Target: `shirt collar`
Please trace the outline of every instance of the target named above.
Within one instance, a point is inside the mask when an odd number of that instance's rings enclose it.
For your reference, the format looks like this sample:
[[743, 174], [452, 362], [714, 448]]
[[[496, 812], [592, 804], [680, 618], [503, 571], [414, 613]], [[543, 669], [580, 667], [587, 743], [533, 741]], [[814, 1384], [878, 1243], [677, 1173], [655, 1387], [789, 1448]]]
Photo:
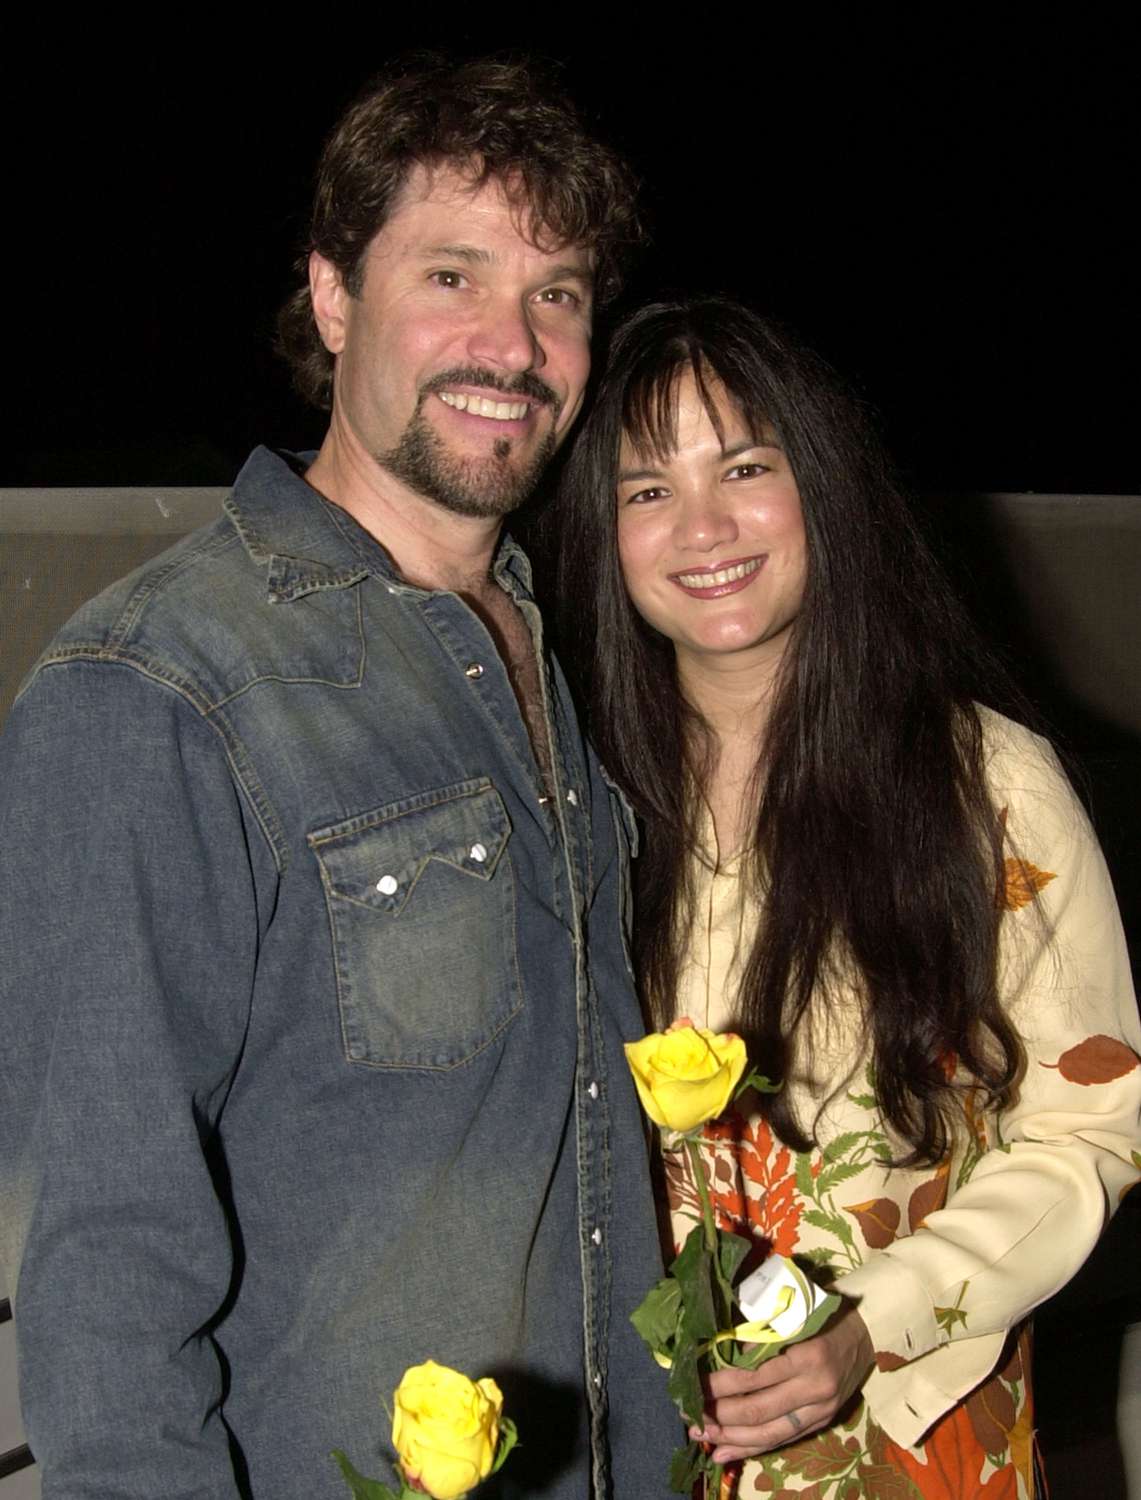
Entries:
[[[280, 452], [261, 446], [254, 450], [240, 472], [224, 505], [252, 561], [266, 565], [269, 594], [282, 603], [321, 589], [350, 587], [370, 575], [379, 577], [396, 590], [425, 593], [402, 578], [387, 550], [346, 512], [328, 501], [302, 477], [316, 454]], [[531, 597], [531, 565], [520, 547], [505, 533], [500, 541], [493, 564], [493, 575], [510, 593]]]

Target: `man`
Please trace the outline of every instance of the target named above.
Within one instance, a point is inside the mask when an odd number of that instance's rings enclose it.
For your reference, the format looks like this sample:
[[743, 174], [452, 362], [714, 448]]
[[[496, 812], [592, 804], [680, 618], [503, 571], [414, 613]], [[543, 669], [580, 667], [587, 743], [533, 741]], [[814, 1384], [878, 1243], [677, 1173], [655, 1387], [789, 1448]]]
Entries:
[[592, 301], [611, 288], [635, 224], [625, 170], [525, 68], [482, 63], [396, 75], [355, 105], [329, 141], [319, 172], [307, 295], [286, 309], [282, 336], [305, 390], [332, 398], [329, 434], [312, 463], [260, 449], [248, 460], [220, 520], [85, 607], [45, 654], [10, 717], [0, 775], [5, 845], [0, 903], [8, 1058], [0, 1091], [3, 1235], [15, 1300], [28, 1440], [42, 1467], [45, 1497], [339, 1496], [342, 1482], [328, 1455], [338, 1446], [367, 1474], [385, 1472], [384, 1407], [404, 1367], [429, 1358], [499, 1380], [522, 1437], [500, 1493], [660, 1495], [675, 1427], [656, 1372], [627, 1319], [659, 1267], [643, 1137], [620, 1043], [640, 1028], [622, 941], [628, 839], [543, 645], [524, 557], [499, 531], [575, 421], [588, 372]]

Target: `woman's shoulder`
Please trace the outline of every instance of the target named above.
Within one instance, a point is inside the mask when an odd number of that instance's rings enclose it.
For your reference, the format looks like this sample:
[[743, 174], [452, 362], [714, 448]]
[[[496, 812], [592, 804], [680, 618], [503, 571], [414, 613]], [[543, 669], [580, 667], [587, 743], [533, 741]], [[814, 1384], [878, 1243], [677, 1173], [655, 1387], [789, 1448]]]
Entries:
[[1080, 805], [1053, 746], [1044, 736], [982, 704], [974, 704], [981, 730], [986, 778], [992, 794], [1002, 807], [1002, 799], [1045, 801], [1075, 808]]
[[1074, 858], [1098, 847], [1086, 813], [1070, 782], [1050, 741], [1021, 724], [983, 705], [975, 705], [983, 736], [985, 773], [992, 801], [1003, 824], [1009, 854], [1041, 864], [1046, 859]]

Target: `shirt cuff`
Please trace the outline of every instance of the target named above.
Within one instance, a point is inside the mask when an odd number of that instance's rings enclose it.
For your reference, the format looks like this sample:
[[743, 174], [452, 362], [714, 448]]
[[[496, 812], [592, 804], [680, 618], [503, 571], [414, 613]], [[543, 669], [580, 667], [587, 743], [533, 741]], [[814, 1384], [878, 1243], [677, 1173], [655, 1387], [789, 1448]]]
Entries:
[[834, 1289], [856, 1303], [872, 1342], [877, 1369], [891, 1371], [922, 1356], [948, 1340], [936, 1321], [934, 1304], [922, 1279], [906, 1264], [885, 1251], [873, 1260], [838, 1279]]

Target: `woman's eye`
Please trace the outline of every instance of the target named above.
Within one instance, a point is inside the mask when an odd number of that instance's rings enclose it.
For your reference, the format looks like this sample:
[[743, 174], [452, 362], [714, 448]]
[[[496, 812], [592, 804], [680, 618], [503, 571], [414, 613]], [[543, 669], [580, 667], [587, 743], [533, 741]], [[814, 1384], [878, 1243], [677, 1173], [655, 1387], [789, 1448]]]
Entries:
[[757, 477], [769, 471], [768, 466], [758, 462], [751, 462], [736, 465], [728, 471], [726, 477], [732, 479], [748, 479]]
[[625, 497], [624, 504], [638, 504], [653, 501], [667, 496], [668, 492], [664, 487], [651, 487], [633, 493]]

